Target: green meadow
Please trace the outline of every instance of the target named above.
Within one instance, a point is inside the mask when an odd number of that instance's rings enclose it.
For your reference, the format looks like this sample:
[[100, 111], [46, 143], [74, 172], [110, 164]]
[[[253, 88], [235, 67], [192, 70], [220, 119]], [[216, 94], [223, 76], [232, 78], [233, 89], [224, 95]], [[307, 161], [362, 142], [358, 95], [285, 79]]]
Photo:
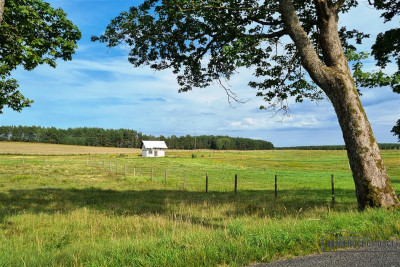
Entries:
[[[112, 154], [101, 153], [88, 155], [68, 154], [68, 148], [55, 154], [40, 151], [36, 154], [25, 154], [21, 152], [0, 155], [0, 266], [242, 266], [322, 252], [319, 241], [326, 231], [347, 231], [400, 236], [400, 212], [396, 210], [370, 209], [360, 213], [357, 209], [354, 186], [345, 151], [180, 151], [167, 151], [167, 157], [150, 159], [139, 156], [140, 150], [135, 150]], [[396, 192], [400, 193], [400, 150], [384, 150], [382, 154]], [[331, 203], [331, 177], [333, 173], [335, 184], [335, 205]], [[235, 174], [238, 178], [237, 195], [233, 194]], [[275, 199], [274, 184], [277, 175], [277, 198]], [[208, 193], [206, 189], [206, 173], [208, 177]]]

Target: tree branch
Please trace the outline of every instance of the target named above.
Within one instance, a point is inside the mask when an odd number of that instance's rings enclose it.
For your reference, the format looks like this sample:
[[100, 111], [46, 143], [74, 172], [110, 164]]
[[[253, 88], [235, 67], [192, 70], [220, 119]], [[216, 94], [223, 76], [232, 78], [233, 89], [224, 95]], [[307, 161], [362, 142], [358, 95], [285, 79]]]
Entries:
[[0, 26], [1, 24], [3, 17], [5, 2], [5, 0], [0, 0]]
[[265, 26], [277, 26], [283, 23], [281, 20], [276, 20], [269, 22], [260, 20], [255, 18], [250, 17], [248, 18], [251, 22], [252, 21]]
[[[344, 3], [346, 0], [338, 0], [334, 5], [334, 9], [337, 11]], [[370, 1], [371, 0], [367, 1], [370, 2]]]
[[263, 7], [256, 7], [252, 8], [248, 7], [239, 7], [219, 6], [202, 5], [202, 6], [194, 8], [182, 8], [180, 5], [176, 4], [175, 5], [179, 10], [179, 12], [185, 13], [202, 10], [205, 9], [214, 9], [225, 10], [244, 11], [250, 11], [263, 10], [267, 11], [278, 12], [278, 10], [274, 9], [267, 8]]
[[224, 89], [228, 99], [228, 104], [229, 102], [230, 107], [233, 107], [231, 100], [232, 98], [236, 103], [243, 104], [247, 102], [241, 99], [239, 99], [236, 93], [235, 93], [230, 89], [223, 85], [223, 84], [219, 77], [217, 80], [217, 81], [220, 86]]
[[278, 37], [279, 38], [287, 34], [287, 31], [284, 29], [281, 30], [276, 32], [270, 33], [251, 34], [241, 34], [241, 36], [249, 37], [254, 38], [264, 38], [268, 39], [270, 38], [274, 38]]
[[291, 38], [294, 42], [301, 56], [302, 64], [316, 83], [320, 85], [320, 81], [325, 77], [324, 65], [319, 58], [319, 57], [305, 31], [301, 24], [291, 0], [279, 0], [280, 12], [288, 33]]
[[207, 52], [211, 47], [211, 46], [214, 42], [215, 40], [215, 36], [207, 45], [202, 52], [195, 57], [196, 61], [200, 60]]
[[320, 18], [324, 19], [328, 19], [330, 16], [332, 11], [330, 6], [329, 5], [327, 0], [314, 0], [314, 3], [316, 7], [319, 12], [318, 13], [320, 14]]
[[283, 79], [281, 84], [284, 85], [286, 81], [289, 77], [292, 71], [293, 64], [296, 59], [296, 58], [298, 55], [298, 51], [295, 52], [293, 56], [289, 62], [288, 68], [287, 69], [287, 73], [284, 79]]

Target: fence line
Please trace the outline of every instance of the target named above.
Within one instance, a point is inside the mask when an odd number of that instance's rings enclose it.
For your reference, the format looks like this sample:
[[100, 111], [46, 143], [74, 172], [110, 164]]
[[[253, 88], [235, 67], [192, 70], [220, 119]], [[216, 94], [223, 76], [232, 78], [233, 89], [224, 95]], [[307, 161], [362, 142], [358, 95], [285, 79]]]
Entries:
[[[106, 161], [99, 161], [92, 158], [86, 160], [86, 165], [102, 169], [106, 172]], [[136, 171], [137, 167], [132, 168], [132, 164], [124, 164], [123, 174], [125, 175], [133, 174], [135, 178], [137, 173]], [[335, 175], [331, 174], [331, 203], [333, 206], [336, 202], [335, 193], [335, 187], [334, 176]], [[239, 177], [237, 173], [234, 176], [234, 184], [233, 193], [235, 196], [238, 194], [239, 184]], [[114, 162], [108, 161], [108, 171], [112, 173], [112, 165], [115, 164], [115, 174], [121, 174], [123, 173], [119, 173], [118, 162]], [[274, 176], [274, 196], [276, 200], [278, 196], [278, 176], [276, 173]], [[183, 176], [177, 175], [183, 178], [179, 181], [183, 182], [183, 189], [186, 190], [187, 188], [187, 172], [185, 171], [180, 173]], [[210, 177], [209, 172], [205, 172], [205, 192], [208, 193], [210, 184]], [[150, 167], [152, 168], [148, 168], [151, 181], [154, 181], [157, 176], [154, 167]], [[164, 169], [164, 181], [165, 185], [168, 185], [168, 179], [169, 171], [166, 169]], [[144, 169], [141, 165], [139, 168], [139, 174], [141, 178], [144, 174], [147, 178], [148, 177], [144, 171]], [[25, 158], [20, 159], [20, 163], [25, 166], [29, 165], [29, 160], [25, 160]], [[247, 171], [243, 174], [246, 178], [246, 174], [257, 173], [258, 175], [261, 170], [255, 171]], [[67, 160], [60, 161], [56, 161], [57, 164], [65, 164], [71, 161], [71, 159]], [[47, 166], [48, 163], [48, 157], [46, 157], [44, 162]], [[30, 169], [30, 173], [34, 173], [32, 166]], [[41, 161], [35, 160], [35, 164], [36, 163]], [[158, 171], [162, 171], [162, 168], [159, 168]], [[217, 183], [221, 183], [221, 181], [217, 181]], [[201, 171], [196, 172], [201, 174]]]

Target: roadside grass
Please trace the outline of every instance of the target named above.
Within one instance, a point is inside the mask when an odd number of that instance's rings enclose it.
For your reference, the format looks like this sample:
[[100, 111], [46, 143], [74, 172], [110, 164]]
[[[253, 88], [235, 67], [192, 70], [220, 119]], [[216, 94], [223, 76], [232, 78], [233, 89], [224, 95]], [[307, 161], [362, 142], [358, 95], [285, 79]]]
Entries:
[[[400, 212], [396, 210], [378, 210], [368, 209], [360, 214], [357, 210], [354, 187], [346, 156], [345, 151], [168, 151], [166, 158], [149, 159], [141, 158], [136, 151], [130, 153], [83, 155], [21, 155], [0, 155], [0, 266], [11, 266], [239, 266], [322, 252], [319, 241], [326, 231], [346, 231], [392, 235], [400, 235]], [[400, 191], [400, 151], [381, 151], [395, 190]], [[331, 173], [335, 178], [335, 206], [331, 207]], [[274, 198], [274, 175], [278, 175], [278, 199]], [[234, 174], [238, 174], [238, 194], [233, 194]], [[209, 176], [209, 192], [205, 193], [205, 173]], [[182, 188], [186, 174], [186, 189]], [[153, 167], [153, 182], [150, 174]]]

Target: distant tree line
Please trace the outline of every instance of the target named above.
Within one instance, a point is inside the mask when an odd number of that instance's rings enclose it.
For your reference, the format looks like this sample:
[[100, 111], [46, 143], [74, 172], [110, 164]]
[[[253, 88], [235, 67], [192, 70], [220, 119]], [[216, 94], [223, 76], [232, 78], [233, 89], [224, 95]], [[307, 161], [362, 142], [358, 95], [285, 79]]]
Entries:
[[166, 138], [161, 136], [156, 140], [161, 140], [166, 141], [167, 146], [172, 149], [205, 149], [228, 150], [266, 150], [275, 149], [272, 143], [267, 141], [261, 140], [256, 140], [248, 138], [244, 138], [224, 136], [213, 136], [203, 135], [194, 137], [189, 135], [178, 137], [174, 135]]
[[84, 127], [80, 128], [59, 129], [54, 127], [26, 126], [0, 126], [0, 141], [29, 142], [75, 145], [89, 146], [110, 147], [140, 148], [143, 140], [156, 140], [165, 141], [169, 149], [206, 149], [229, 150], [263, 150], [274, 149], [273, 144], [267, 141], [259, 140], [255, 140], [248, 138], [237, 138], [225, 136], [192, 136], [188, 135], [178, 137], [174, 135], [169, 137], [148, 135], [143, 134], [134, 130], [126, 129], [113, 129], [91, 128]]
[[[286, 147], [282, 147], [276, 148], [274, 149], [281, 150], [345, 150], [345, 146], [343, 145], [322, 145], [318, 146], [300, 146]], [[386, 150], [395, 149], [400, 149], [400, 144], [398, 143], [381, 143], [377, 145], [379, 145], [380, 149], [388, 149]]]

